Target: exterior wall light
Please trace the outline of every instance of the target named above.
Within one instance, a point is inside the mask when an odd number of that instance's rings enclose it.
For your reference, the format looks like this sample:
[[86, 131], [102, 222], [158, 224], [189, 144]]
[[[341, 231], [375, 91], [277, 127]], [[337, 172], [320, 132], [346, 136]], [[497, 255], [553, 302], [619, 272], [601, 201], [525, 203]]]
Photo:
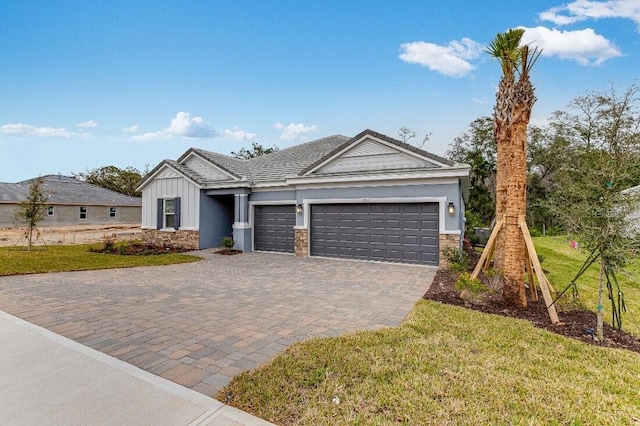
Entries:
[[450, 202], [449, 201], [447, 211], [448, 209], [448, 214], [451, 215], [455, 214], [455, 206], [453, 202]]
[[303, 208], [302, 204], [297, 204], [295, 208], [296, 213], [298, 214], [302, 214], [303, 210]]

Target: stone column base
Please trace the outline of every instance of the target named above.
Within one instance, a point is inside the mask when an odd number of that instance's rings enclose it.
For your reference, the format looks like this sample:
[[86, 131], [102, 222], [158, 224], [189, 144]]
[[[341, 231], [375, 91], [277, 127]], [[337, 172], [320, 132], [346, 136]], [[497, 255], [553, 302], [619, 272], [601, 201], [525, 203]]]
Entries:
[[185, 230], [176, 230], [175, 232], [158, 230], [145, 229], [143, 232], [142, 239], [144, 243], [161, 246], [167, 246], [180, 247], [189, 250], [199, 250], [199, 231]]
[[449, 266], [448, 262], [443, 252], [448, 248], [460, 249], [460, 241], [461, 235], [457, 234], [439, 234], [439, 267], [445, 268]]
[[294, 249], [295, 256], [308, 257], [308, 229], [300, 229], [296, 228], [295, 231], [295, 251]]

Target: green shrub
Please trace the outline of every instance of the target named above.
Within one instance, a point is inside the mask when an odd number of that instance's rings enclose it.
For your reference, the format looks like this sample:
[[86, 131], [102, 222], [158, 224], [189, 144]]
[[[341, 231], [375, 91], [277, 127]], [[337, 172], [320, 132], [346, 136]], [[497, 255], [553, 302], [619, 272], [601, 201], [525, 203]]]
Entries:
[[222, 238], [222, 246], [226, 248], [224, 249], [231, 250], [232, 250], [236, 243], [236, 241], [231, 237], [227, 236]]
[[449, 269], [459, 272], [467, 270], [469, 264], [468, 257], [467, 253], [463, 250], [458, 248], [449, 247], [443, 250], [443, 254], [449, 265]]
[[531, 228], [529, 229], [531, 237], [538, 237], [542, 236], [542, 231], [538, 228]]
[[470, 274], [466, 273], [461, 273], [458, 278], [455, 284], [456, 290], [461, 291], [466, 290], [473, 293], [485, 293], [489, 291], [489, 288], [479, 280], [475, 278], [472, 278]]

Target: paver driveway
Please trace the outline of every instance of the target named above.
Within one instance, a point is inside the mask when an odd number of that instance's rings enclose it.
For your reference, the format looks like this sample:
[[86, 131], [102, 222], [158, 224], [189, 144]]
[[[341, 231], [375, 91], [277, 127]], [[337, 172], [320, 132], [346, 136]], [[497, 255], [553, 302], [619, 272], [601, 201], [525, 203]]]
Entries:
[[431, 267], [355, 262], [264, 253], [249, 253], [233, 256], [222, 256], [203, 251], [204, 260], [196, 263], [153, 267], [0, 277], [0, 309], [211, 397], [236, 374], [260, 365], [293, 343], [315, 336], [332, 336], [350, 331], [398, 325], [431, 284], [436, 268]]

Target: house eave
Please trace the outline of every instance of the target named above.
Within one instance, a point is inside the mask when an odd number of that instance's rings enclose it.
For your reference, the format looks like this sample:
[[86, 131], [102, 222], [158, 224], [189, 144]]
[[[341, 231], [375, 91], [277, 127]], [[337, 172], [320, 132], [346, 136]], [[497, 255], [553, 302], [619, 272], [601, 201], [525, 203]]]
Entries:
[[469, 171], [469, 167], [452, 167], [448, 168], [439, 168], [427, 170], [408, 170], [387, 172], [367, 173], [336, 174], [321, 176], [290, 176], [286, 178], [289, 185], [297, 185], [327, 183], [368, 182], [373, 181], [396, 180], [408, 180], [444, 178], [452, 177], [464, 179], [468, 179]]

